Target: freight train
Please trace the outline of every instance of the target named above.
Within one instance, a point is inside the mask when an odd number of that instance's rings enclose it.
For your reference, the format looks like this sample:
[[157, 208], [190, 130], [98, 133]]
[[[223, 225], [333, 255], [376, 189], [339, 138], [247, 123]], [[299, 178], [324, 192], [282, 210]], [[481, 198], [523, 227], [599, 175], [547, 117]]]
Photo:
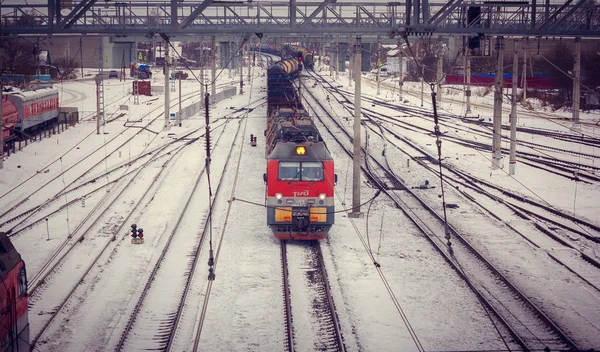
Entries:
[[30, 351], [29, 338], [28, 305], [27, 286], [27, 280], [25, 264], [20, 255], [4, 232], [0, 232], [0, 273], [2, 281], [0, 288], [0, 351]]
[[35, 133], [35, 131], [49, 125], [56, 123], [58, 119], [59, 111], [59, 105], [58, 90], [54, 88], [43, 88], [35, 90], [27, 91], [22, 90], [18, 91], [3, 92], [2, 105], [3, 125], [2, 131], [5, 143], [24, 138]]
[[267, 81], [268, 122], [265, 130], [266, 146], [267, 171], [263, 176], [266, 186], [267, 224], [278, 239], [316, 240], [325, 238], [334, 223], [334, 186], [337, 180], [334, 170], [334, 162], [327, 147], [313, 121], [304, 108], [297, 91], [294, 86], [294, 81], [299, 74], [298, 60], [293, 59], [276, 63], [267, 69]]
[[298, 53], [302, 53], [303, 59], [303, 64], [304, 68], [309, 69], [314, 69], [314, 57], [311, 51], [304, 47], [298, 45], [288, 44], [282, 44], [263, 43], [255, 45], [252, 50], [260, 50], [261, 52], [281, 57], [282, 60], [286, 60], [296, 58], [298, 55]]

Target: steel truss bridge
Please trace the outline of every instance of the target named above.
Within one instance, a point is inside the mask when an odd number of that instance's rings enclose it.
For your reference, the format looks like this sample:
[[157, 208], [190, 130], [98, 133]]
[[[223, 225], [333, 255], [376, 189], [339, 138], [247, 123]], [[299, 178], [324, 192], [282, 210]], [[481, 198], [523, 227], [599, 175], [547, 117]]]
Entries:
[[0, 6], [0, 35], [36, 36], [59, 35], [89, 35], [140, 36], [152, 37], [159, 33], [177, 37], [213, 35], [242, 35], [252, 33], [283, 36], [298, 35], [306, 37], [322, 37], [330, 35], [360, 35], [364, 37], [387, 36], [391, 38], [401, 35], [417, 36], [422, 35], [472, 35], [503, 36], [600, 37], [600, 5], [593, 0], [535, 0], [523, 1], [455, 0], [431, 2], [427, 0], [406, 0], [402, 2], [344, 2], [333, 0], [326, 0], [322, 2], [279, 1], [247, 1], [131, 0], [125, 1], [103, 0], [36, 0], [29, 0], [26, 5], [20, 0], [4, 0]]

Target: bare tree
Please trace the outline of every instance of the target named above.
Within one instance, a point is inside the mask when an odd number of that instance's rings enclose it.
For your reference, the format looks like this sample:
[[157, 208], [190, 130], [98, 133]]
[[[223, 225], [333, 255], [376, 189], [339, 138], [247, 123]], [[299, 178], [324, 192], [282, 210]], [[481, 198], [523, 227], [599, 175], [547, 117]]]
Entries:
[[75, 59], [64, 58], [60, 58], [55, 61], [55, 65], [57, 69], [58, 73], [58, 79], [63, 80], [74, 79], [77, 77], [76, 72], [79, 66]]
[[37, 65], [39, 59], [36, 55], [34, 44], [26, 41], [15, 38], [7, 38], [0, 41], [0, 66], [3, 72], [12, 72], [16, 66], [32, 66]]

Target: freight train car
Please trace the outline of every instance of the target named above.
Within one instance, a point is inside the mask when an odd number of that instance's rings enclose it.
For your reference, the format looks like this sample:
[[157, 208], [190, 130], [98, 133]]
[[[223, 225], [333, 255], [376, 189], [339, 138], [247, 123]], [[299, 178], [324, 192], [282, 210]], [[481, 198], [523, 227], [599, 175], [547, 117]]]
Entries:
[[299, 64], [296, 58], [275, 63], [267, 69], [267, 107], [267, 113], [269, 117], [275, 108], [282, 107], [297, 107], [299, 103], [296, 89], [294, 85], [294, 80], [299, 76]]

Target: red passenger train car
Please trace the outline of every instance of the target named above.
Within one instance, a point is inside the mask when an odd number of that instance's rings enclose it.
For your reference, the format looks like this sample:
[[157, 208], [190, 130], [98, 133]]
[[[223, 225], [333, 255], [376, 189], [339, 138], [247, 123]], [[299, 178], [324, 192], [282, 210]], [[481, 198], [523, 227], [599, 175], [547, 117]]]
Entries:
[[326, 145], [309, 115], [304, 109], [296, 92], [292, 94], [281, 94], [281, 90], [271, 88], [284, 86], [293, 87], [292, 82], [298, 72], [290, 72], [286, 75], [281, 75], [279, 69], [268, 69], [268, 124], [265, 132], [266, 144], [267, 171], [264, 176], [266, 185], [267, 223], [278, 239], [316, 240], [325, 238], [334, 223], [334, 187], [337, 177], [334, 172], [334, 162]]
[[0, 288], [0, 352], [25, 351], [30, 351], [29, 338], [28, 306], [27, 291], [27, 281], [25, 264], [20, 255], [4, 232], [0, 232], [0, 273], [2, 281]]
[[2, 131], [5, 142], [9, 142], [14, 139], [25, 138], [30, 134], [33, 134], [36, 130], [53, 123], [57, 122], [59, 111], [59, 105], [58, 90], [54, 88], [43, 88], [29, 91], [3, 92], [2, 104], [3, 126]]

